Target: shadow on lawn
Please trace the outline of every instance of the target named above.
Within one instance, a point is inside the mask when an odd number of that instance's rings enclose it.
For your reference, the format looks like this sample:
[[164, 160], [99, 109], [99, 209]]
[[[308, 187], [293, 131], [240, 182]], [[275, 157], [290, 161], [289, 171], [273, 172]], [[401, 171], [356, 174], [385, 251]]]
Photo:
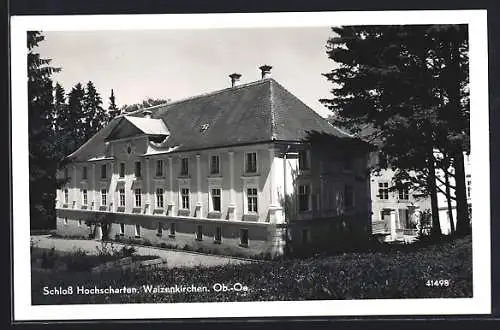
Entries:
[[398, 242], [381, 242], [375, 238], [363, 241], [356, 240], [343, 242], [334, 246], [328, 247], [304, 249], [298, 253], [289, 254], [286, 259], [297, 259], [323, 257], [340, 255], [348, 253], [364, 254], [379, 253], [405, 253], [416, 252], [428, 248], [439, 247], [443, 245], [459, 246], [471, 243], [471, 234], [462, 237], [450, 235], [426, 235], [418, 236], [414, 242], [410, 243]]

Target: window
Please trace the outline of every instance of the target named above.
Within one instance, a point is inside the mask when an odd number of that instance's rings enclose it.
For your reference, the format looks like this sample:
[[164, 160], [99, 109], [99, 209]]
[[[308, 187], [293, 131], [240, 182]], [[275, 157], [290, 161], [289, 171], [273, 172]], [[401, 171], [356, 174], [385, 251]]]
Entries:
[[215, 174], [219, 174], [220, 172], [220, 167], [219, 156], [217, 155], [212, 155], [210, 159], [210, 174], [214, 175]]
[[119, 173], [119, 177], [122, 178], [126, 177], [125, 176], [125, 163], [120, 163]]
[[157, 208], [163, 208], [164, 206], [164, 195], [163, 197], [164, 192], [163, 188], [157, 188], [156, 191], [156, 204]]
[[175, 225], [175, 223], [171, 223], [170, 226], [170, 232], [169, 236], [174, 237], [175, 237], [176, 230]]
[[467, 198], [471, 198], [471, 184], [472, 184], [470, 176], [468, 174], [466, 181], [466, 186]]
[[87, 180], [87, 167], [85, 166], [83, 166], [82, 171], [82, 178], [83, 180]]
[[101, 167], [101, 179], [103, 179], [107, 178], [107, 171], [106, 164], [102, 164]]
[[202, 241], [203, 237], [202, 231], [202, 227], [201, 225], [197, 225], [196, 238], [196, 240], [201, 241]]
[[181, 203], [182, 209], [188, 209], [190, 208], [189, 203], [189, 188], [181, 188]]
[[409, 191], [408, 187], [401, 187], [399, 190], [399, 199], [402, 200], [408, 200], [409, 198]]
[[257, 153], [255, 152], [248, 152], [250, 153], [246, 153], [245, 172], [248, 173], [256, 173], [257, 171]]
[[83, 189], [82, 192], [82, 205], [87, 205], [88, 199], [87, 193], [87, 189]]
[[101, 204], [102, 206], [106, 206], [107, 204], [107, 190], [105, 189], [101, 189]]
[[139, 225], [135, 225], [135, 235], [136, 237], [140, 237], [141, 233], [141, 226]]
[[222, 233], [221, 226], [217, 226], [216, 229], [215, 235], [214, 239], [216, 243], [221, 243]]
[[309, 207], [310, 203], [310, 186], [307, 184], [306, 184], [299, 185], [298, 197], [299, 199], [299, 211], [307, 211], [311, 208]]
[[156, 163], [156, 176], [159, 177], [163, 176], [163, 160], [157, 160]]
[[240, 245], [246, 247], [248, 247], [248, 243], [249, 239], [248, 234], [248, 229], [240, 229]]
[[142, 202], [141, 197], [142, 197], [141, 193], [141, 189], [140, 188], [136, 188], [135, 191], [135, 207], [141, 207]]
[[119, 206], [121, 207], [125, 207], [125, 190], [124, 188], [120, 188], [119, 191]]
[[189, 162], [188, 158], [182, 158], [181, 161], [181, 168], [180, 175], [184, 175], [184, 176], [189, 174]]
[[67, 179], [68, 179], [69, 175], [68, 170], [68, 168], [64, 168], [64, 178]]
[[158, 223], [158, 227], [157, 234], [158, 237], [161, 237], [163, 232], [163, 225], [162, 223]]
[[344, 187], [344, 204], [345, 208], [350, 208], [354, 206], [354, 197], [353, 188], [351, 185], [347, 184]]
[[303, 151], [299, 151], [299, 170], [304, 171], [306, 171], [310, 169], [309, 154], [307, 150], [301, 150]]
[[378, 188], [378, 193], [379, 199], [384, 200], [388, 200], [389, 198], [389, 186], [388, 182], [379, 182], [378, 184], [379, 190]]
[[67, 204], [68, 204], [69, 197], [69, 193], [67, 188], [65, 189], [64, 190], [64, 203]]
[[122, 236], [124, 235], [125, 229], [125, 225], [122, 223], [120, 223], [120, 230], [119, 234]]
[[326, 180], [322, 182], [322, 194], [321, 192], [322, 200], [322, 206], [324, 210], [333, 210], [335, 206], [336, 202], [334, 197], [335, 195], [334, 187], [330, 181]]
[[135, 162], [135, 176], [136, 178], [140, 178], [141, 176], [141, 162], [137, 161], [139, 162]]
[[68, 219], [66, 216], [64, 219], [64, 224], [67, 225], [68, 223]]
[[351, 171], [353, 168], [353, 162], [352, 158], [345, 158], [343, 161], [343, 167], [344, 171]]
[[212, 211], [220, 212], [221, 210], [221, 189], [219, 188], [214, 188], [212, 189], [211, 190], [212, 209]]
[[80, 218], [78, 221], [78, 226], [80, 227], [82, 225], [82, 221]]
[[304, 244], [304, 245], [309, 243], [309, 230], [308, 228], [304, 228], [301, 230], [301, 234], [302, 244]]
[[248, 188], [247, 191], [247, 209], [249, 213], [256, 213], [258, 209], [257, 200], [257, 189], [255, 188]]

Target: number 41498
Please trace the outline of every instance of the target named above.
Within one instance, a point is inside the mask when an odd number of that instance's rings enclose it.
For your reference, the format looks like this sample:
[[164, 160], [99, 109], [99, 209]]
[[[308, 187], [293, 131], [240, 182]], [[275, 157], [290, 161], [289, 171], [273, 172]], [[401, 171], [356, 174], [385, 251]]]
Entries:
[[448, 287], [450, 284], [450, 280], [446, 279], [441, 279], [437, 280], [427, 280], [425, 285], [428, 287]]

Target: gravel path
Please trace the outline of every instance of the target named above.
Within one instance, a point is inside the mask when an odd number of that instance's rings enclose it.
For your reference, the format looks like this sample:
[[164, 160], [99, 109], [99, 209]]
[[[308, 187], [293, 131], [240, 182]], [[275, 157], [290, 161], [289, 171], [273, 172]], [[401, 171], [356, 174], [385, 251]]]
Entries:
[[[226, 256], [221, 256], [209, 255], [179, 251], [168, 250], [150, 247], [135, 246], [138, 255], [156, 255], [167, 260], [167, 264], [168, 268], [178, 267], [213, 266], [229, 264], [238, 264], [252, 262], [246, 260], [238, 259]], [[53, 238], [48, 235], [39, 235], [35, 236], [30, 236], [35, 247], [44, 248], [54, 248], [59, 251], [71, 252], [79, 249], [84, 250], [90, 254], [96, 254], [98, 246], [100, 249], [102, 245], [101, 241]], [[116, 242], [112, 242], [114, 247], [120, 249], [124, 244]]]

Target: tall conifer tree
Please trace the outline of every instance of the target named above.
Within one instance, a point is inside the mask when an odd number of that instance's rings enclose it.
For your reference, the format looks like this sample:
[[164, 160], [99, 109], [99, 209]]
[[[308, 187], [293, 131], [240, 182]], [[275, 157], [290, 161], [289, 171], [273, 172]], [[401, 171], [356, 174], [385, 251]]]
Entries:
[[[431, 195], [434, 233], [441, 233], [437, 207], [436, 167], [441, 168], [446, 165], [436, 158], [436, 152], [453, 155], [452, 162], [456, 164], [457, 196], [466, 193], [461, 173], [463, 169], [462, 152], [467, 150], [468, 124], [468, 96], [467, 92], [468, 76], [467, 27], [463, 25], [432, 26], [428, 25], [408, 26], [357, 26], [332, 28], [335, 35], [327, 41], [327, 55], [340, 66], [323, 75], [333, 83], [333, 98], [319, 100], [334, 112], [333, 122], [355, 132], [369, 125], [376, 131], [382, 153], [388, 156], [388, 166], [396, 169], [395, 188], [408, 183], [417, 188], [424, 195]], [[465, 219], [464, 212], [457, 212], [457, 230]]]
[[28, 106], [29, 152], [30, 198], [30, 220], [32, 229], [45, 228], [55, 228], [55, 194], [57, 187], [56, 173], [58, 160], [57, 152], [55, 148], [53, 127], [54, 121], [52, 74], [61, 70], [50, 65], [52, 60], [41, 58], [35, 49], [44, 39], [43, 33], [36, 31], [28, 31], [27, 36], [28, 55], [27, 59], [28, 73]]

